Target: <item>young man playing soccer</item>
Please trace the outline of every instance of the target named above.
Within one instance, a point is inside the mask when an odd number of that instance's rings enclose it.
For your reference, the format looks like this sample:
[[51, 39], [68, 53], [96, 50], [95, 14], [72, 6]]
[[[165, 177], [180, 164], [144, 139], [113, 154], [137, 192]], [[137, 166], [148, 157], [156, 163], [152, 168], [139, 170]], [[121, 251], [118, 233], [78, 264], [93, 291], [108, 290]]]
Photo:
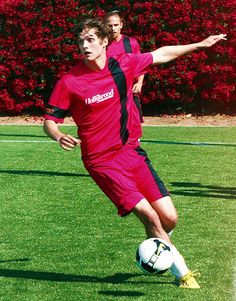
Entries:
[[[104, 24], [110, 28], [110, 33], [111, 35], [110, 42], [107, 48], [107, 56], [114, 57], [120, 55], [124, 53], [131, 53], [138, 54], [140, 53], [140, 49], [139, 45], [137, 41], [134, 37], [130, 37], [121, 33], [123, 26], [123, 21], [119, 11], [115, 10], [108, 13], [107, 14], [104, 19]], [[142, 87], [144, 78], [144, 73], [135, 79], [132, 90], [133, 94], [133, 98], [137, 108], [139, 112], [139, 116], [142, 123], [143, 121], [142, 111], [140, 99], [138, 94], [141, 92]]]
[[[202, 48], [209, 47], [226, 38], [224, 34], [212, 36], [198, 43], [175, 46], [165, 46], [149, 53], [137, 54], [124, 54], [117, 59], [106, 56], [106, 48], [108, 44], [108, 33], [105, 26], [99, 21], [95, 19], [88, 19], [81, 23], [78, 30], [79, 38], [79, 48], [84, 58], [64, 76], [58, 82], [51, 96], [48, 109], [45, 115], [44, 130], [50, 137], [58, 142], [63, 149], [70, 150], [79, 145], [81, 146], [82, 159], [85, 167], [93, 179], [100, 188], [112, 201], [116, 206], [120, 215], [124, 216], [132, 212], [140, 219], [144, 226], [148, 237], [158, 237], [167, 241], [171, 246], [171, 251], [174, 257], [174, 262], [170, 270], [175, 276], [179, 286], [185, 288], [200, 288], [193, 274], [188, 268], [183, 258], [171, 242], [168, 233], [175, 227], [177, 220], [177, 213], [167, 190], [153, 168], [144, 150], [140, 148], [138, 140], [141, 136], [141, 124], [134, 123], [134, 116], [137, 112], [134, 108], [134, 103], [132, 99], [133, 80], [150, 65], [165, 63], [189, 52]], [[79, 139], [62, 132], [58, 127], [58, 123], [62, 123], [65, 115], [69, 109], [77, 126]]]
[[[121, 31], [123, 27], [123, 21], [119, 11], [115, 11], [108, 12], [104, 19], [104, 24], [108, 26], [110, 28], [111, 32], [111, 40], [107, 48], [107, 56], [112, 56], [112, 57], [125, 53], [131, 53], [138, 54], [140, 53], [140, 49], [139, 45], [137, 41], [134, 37], [130, 37], [121, 33]], [[133, 88], [132, 92], [135, 93], [140, 93], [141, 91], [142, 85], [143, 83], [144, 75], [140, 75], [137, 79], [133, 86]]]

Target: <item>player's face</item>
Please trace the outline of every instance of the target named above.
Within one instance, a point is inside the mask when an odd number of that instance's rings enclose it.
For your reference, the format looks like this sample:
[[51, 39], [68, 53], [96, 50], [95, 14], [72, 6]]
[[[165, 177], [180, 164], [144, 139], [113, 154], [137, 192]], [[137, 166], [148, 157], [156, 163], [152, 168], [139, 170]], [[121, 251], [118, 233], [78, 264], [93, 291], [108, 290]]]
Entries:
[[120, 16], [110, 16], [107, 20], [106, 22], [109, 27], [110, 27], [112, 35], [112, 37], [114, 40], [119, 39], [121, 34], [121, 30], [123, 26], [123, 23], [119, 17]]
[[79, 38], [79, 47], [82, 54], [87, 61], [95, 61], [105, 54], [106, 54], [106, 48], [108, 41], [106, 38], [104, 39], [99, 38], [96, 33], [96, 28], [91, 28], [93, 29], [84, 29], [80, 35]]

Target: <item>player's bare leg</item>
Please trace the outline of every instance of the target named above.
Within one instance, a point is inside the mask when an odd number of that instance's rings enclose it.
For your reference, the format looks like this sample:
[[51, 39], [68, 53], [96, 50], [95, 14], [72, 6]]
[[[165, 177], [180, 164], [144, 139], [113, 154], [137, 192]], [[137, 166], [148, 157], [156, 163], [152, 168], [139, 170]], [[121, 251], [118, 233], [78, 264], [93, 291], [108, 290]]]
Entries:
[[[174, 263], [170, 269], [173, 275], [176, 276], [177, 286], [184, 288], [200, 288], [194, 277], [196, 275], [190, 271], [187, 266], [182, 256], [171, 242], [167, 233], [162, 226], [162, 222], [157, 212], [160, 212], [161, 215], [166, 224], [165, 225], [166, 229], [169, 230], [173, 229], [172, 227], [176, 225], [177, 219], [177, 215], [176, 210], [169, 196], [167, 199], [162, 198], [160, 203], [157, 205], [158, 201], [154, 202], [154, 207], [145, 199], [143, 199], [137, 204], [133, 210], [133, 212], [140, 220], [143, 224], [146, 231], [147, 237], [157, 237], [163, 239], [170, 244], [172, 253], [174, 257]], [[168, 213], [168, 208], [171, 214], [165, 216], [164, 212]]]
[[167, 233], [171, 232], [175, 227], [177, 223], [178, 219], [178, 217], [176, 209], [170, 197], [168, 196], [166, 196], [156, 201], [151, 203], [151, 205], [153, 208], [157, 213], [160, 219], [162, 226]]
[[143, 224], [145, 228], [146, 232], [148, 238], [153, 237], [158, 237], [163, 239], [169, 243], [171, 243], [168, 236], [166, 232], [163, 228], [161, 222], [157, 213], [146, 199], [142, 199], [135, 207], [133, 210], [133, 212], [140, 220]]

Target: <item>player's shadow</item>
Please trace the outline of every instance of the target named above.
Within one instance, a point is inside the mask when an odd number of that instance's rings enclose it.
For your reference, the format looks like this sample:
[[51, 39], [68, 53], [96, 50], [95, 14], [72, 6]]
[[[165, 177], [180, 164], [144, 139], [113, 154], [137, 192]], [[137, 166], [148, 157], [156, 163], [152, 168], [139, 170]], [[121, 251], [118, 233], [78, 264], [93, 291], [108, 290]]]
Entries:
[[[144, 279], [150, 278], [142, 274], [122, 273], [118, 273], [110, 276], [104, 277], [93, 276], [85, 275], [80, 275], [68, 274], [53, 272], [32, 271], [28, 270], [4, 269], [0, 269], [0, 277], [11, 278], [34, 280], [44, 281], [59, 282], [69, 282], [88, 283], [92, 283], [115, 284], [143, 284], [147, 283], [166, 284], [172, 285], [172, 281], [168, 281], [169, 275], [152, 276], [154, 280], [150, 280], [146, 281]], [[142, 276], [140, 280], [132, 280], [136, 277], [139, 277]]]
[[194, 146], [206, 146], [223, 147], [236, 147], [236, 144], [232, 142], [233, 143], [227, 143], [221, 142], [223, 143], [211, 142], [193, 142], [169, 141], [150, 140], [145, 139], [141, 139], [141, 142], [144, 143], [158, 144], [169, 145], [177, 145]]
[[48, 139], [48, 136], [44, 135], [30, 134], [12, 134], [0, 133], [0, 137], [30, 137], [39, 138], [43, 138]]
[[0, 260], [0, 263], [11, 263], [14, 262], [12, 263], [19, 262], [27, 262], [31, 260], [30, 258], [19, 258], [15, 259], [11, 259], [5, 260]]
[[78, 173], [64, 172], [47, 171], [43, 170], [1, 170], [0, 168], [0, 174], [10, 174], [15, 175], [38, 176], [49, 176], [47, 177], [56, 176], [60, 176], [77, 177], [91, 177], [87, 174]]
[[228, 199], [235, 199], [236, 197], [236, 187], [225, 187], [214, 185], [205, 185], [200, 183], [186, 182], [171, 182], [172, 187], [176, 188], [176, 191], [175, 189], [171, 189], [171, 194], [176, 195], [180, 195], [198, 197], [207, 197], [219, 199], [219, 198]]

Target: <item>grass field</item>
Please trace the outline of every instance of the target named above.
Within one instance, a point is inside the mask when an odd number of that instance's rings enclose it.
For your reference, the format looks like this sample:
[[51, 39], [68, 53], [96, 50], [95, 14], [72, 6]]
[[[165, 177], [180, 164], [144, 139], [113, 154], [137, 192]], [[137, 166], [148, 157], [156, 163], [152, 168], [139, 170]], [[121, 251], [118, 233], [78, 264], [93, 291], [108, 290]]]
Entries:
[[[236, 127], [145, 127], [142, 145], [169, 189], [179, 213], [179, 223], [173, 235], [173, 241], [185, 257], [191, 269], [198, 269], [201, 273], [199, 280], [201, 290], [182, 290], [173, 285], [173, 276], [169, 273], [159, 276], [146, 276], [135, 266], [135, 252], [138, 245], [145, 237], [141, 226], [133, 215], [119, 219], [113, 206], [91, 180], [81, 163], [79, 148], [70, 152], [66, 152], [44, 135], [41, 126], [0, 126], [0, 200], [1, 204], [0, 265], [0, 300], [7, 301], [104, 301], [108, 300], [183, 301], [224, 301], [233, 300], [236, 271], [235, 233], [236, 185]], [[75, 133], [75, 127], [64, 127], [66, 132]]]

